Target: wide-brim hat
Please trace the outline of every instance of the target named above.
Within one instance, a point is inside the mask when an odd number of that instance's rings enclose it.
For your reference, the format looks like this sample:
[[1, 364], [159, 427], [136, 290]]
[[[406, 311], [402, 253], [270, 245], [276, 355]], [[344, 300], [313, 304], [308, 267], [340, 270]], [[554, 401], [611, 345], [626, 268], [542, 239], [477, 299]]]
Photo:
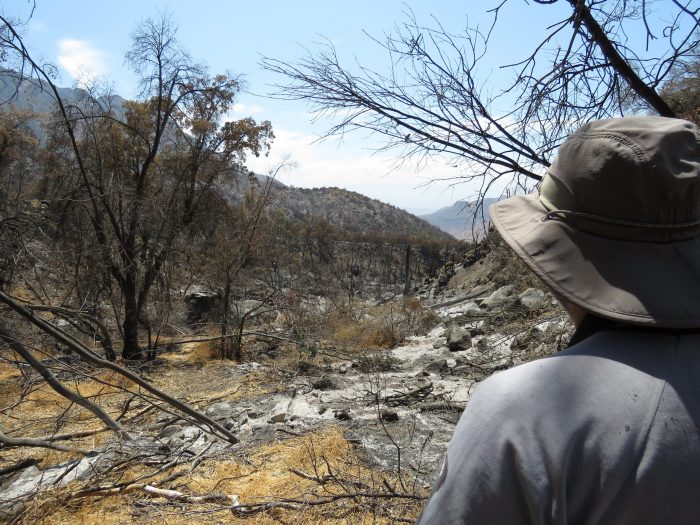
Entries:
[[603, 317], [635, 324], [679, 328], [700, 327], [700, 129], [685, 120], [657, 117], [629, 117], [591, 122], [572, 134], [561, 146], [557, 157], [540, 184], [538, 193], [510, 198], [490, 206], [491, 221], [511, 248], [554, 291], [587, 310]]

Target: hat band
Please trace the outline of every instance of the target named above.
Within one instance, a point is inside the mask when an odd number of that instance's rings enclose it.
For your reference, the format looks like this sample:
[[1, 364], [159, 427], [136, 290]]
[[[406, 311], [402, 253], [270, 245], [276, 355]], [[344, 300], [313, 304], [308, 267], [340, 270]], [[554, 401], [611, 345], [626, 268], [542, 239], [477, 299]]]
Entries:
[[618, 219], [569, 210], [554, 209], [549, 211], [542, 219], [543, 223], [550, 220], [559, 220], [569, 224], [582, 231], [600, 236], [618, 240], [644, 242], [655, 242], [662, 243], [689, 240], [700, 236], [700, 220], [681, 223], [647, 223]]

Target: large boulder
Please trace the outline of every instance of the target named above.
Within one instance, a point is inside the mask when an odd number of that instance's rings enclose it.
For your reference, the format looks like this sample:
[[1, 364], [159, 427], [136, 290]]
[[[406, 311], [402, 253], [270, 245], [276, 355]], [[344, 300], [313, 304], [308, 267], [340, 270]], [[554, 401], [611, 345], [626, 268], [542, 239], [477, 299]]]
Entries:
[[256, 310], [260, 309], [263, 303], [258, 300], [241, 300], [233, 302], [233, 307], [232, 309], [235, 315], [240, 318], [247, 314], [254, 315]]
[[233, 408], [231, 404], [227, 402], [216, 402], [211, 405], [206, 409], [205, 413], [210, 417], [216, 420], [221, 420], [225, 419], [229, 417], [233, 411]]
[[544, 291], [533, 288], [529, 288], [519, 295], [519, 303], [529, 310], [536, 310], [546, 305], [548, 297]]
[[190, 326], [216, 319], [221, 313], [222, 300], [219, 292], [213, 291], [203, 287], [195, 286], [185, 295], [186, 315], [187, 322]]
[[492, 308], [508, 306], [515, 303], [519, 299], [515, 295], [515, 285], [505, 285], [495, 291], [483, 300], [480, 305], [483, 308]]
[[445, 334], [447, 347], [451, 351], [462, 351], [471, 348], [472, 342], [469, 331], [464, 329], [453, 323], [448, 326]]

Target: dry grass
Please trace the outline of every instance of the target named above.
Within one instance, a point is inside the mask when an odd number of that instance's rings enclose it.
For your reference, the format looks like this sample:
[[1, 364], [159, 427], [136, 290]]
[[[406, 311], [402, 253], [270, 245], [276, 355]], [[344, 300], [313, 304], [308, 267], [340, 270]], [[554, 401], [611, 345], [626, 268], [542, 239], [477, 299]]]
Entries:
[[235, 364], [229, 361], [210, 360], [202, 363], [182, 363], [157, 370], [149, 379], [155, 386], [184, 401], [197, 405], [210, 403], [214, 400], [219, 399], [236, 400], [256, 397], [284, 389], [284, 385], [280, 384], [281, 379], [265, 369], [257, 370], [235, 376], [230, 372]]
[[192, 363], [203, 363], [218, 358], [218, 349], [219, 351], [218, 341], [206, 341], [202, 342], [187, 343], [179, 346], [178, 351], [163, 354], [162, 358], [169, 362], [176, 363], [181, 363], [185, 362]]
[[[363, 465], [356, 452], [338, 428], [330, 427], [316, 433], [263, 446], [251, 451], [245, 462], [238, 459], [203, 462], [194, 473], [181, 478], [174, 488], [188, 494], [198, 495], [216, 492], [238, 495], [242, 503], [248, 505], [285, 499], [303, 500], [310, 502], [331, 494], [343, 494], [343, 489], [339, 483], [331, 481], [323, 486], [294, 474], [291, 468], [310, 474], [327, 475], [329, 464], [334, 473], [355, 484], [362, 483], [367, 488], [350, 490], [383, 490], [382, 479], [394, 480]], [[77, 486], [47, 493], [29, 506], [20, 523], [44, 525], [111, 525], [119, 523], [189, 524], [242, 523], [261, 525], [292, 523], [299, 525], [330, 523], [393, 523], [390, 511], [404, 519], [416, 519], [421, 507], [421, 501], [370, 500], [370, 498], [352, 498], [340, 500], [330, 505], [303, 505], [298, 510], [272, 509], [245, 517], [234, 514], [215, 505], [196, 505], [174, 504], [152, 499], [136, 493], [105, 498], [65, 499], [66, 494]], [[137, 468], [137, 472], [128, 474], [127, 479], [132, 479], [143, 470]]]
[[[2, 384], [6, 381], [10, 379], [16, 378], [21, 376], [21, 374], [18, 367], [10, 361], [14, 361], [19, 358], [12, 352], [8, 350], [8, 355], [2, 356], [8, 360], [0, 360], [0, 384]], [[1, 391], [0, 395], [2, 395]]]
[[434, 313], [428, 309], [424, 308], [420, 302], [412, 298], [406, 298], [378, 306], [370, 307], [361, 302], [351, 302], [340, 305], [329, 313], [326, 322], [327, 337], [336, 345], [346, 350], [376, 350], [392, 348], [399, 344], [407, 337], [414, 334], [423, 332], [437, 322]]

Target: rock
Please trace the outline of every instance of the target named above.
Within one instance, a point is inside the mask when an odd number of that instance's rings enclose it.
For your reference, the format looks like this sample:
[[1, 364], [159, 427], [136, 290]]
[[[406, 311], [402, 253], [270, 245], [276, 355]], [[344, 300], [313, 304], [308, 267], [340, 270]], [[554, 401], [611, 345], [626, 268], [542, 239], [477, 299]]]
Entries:
[[334, 380], [328, 377], [322, 377], [313, 382], [312, 383], [312, 388], [316, 390], [331, 390], [336, 389], [336, 384]]
[[519, 302], [526, 308], [530, 310], [535, 310], [541, 308], [547, 304], [547, 295], [544, 291], [533, 288], [529, 288], [519, 295]]
[[484, 284], [480, 284], [472, 288], [469, 292], [468, 296], [472, 298], [477, 298], [484, 295], [495, 287], [495, 283], [489, 282]]
[[174, 438], [179, 438], [185, 441], [194, 441], [199, 437], [202, 432], [198, 427], [190, 426], [185, 428], [178, 433], [173, 435]]
[[397, 412], [393, 410], [389, 409], [384, 409], [381, 413], [381, 419], [388, 422], [394, 422], [399, 420], [399, 416]]
[[472, 346], [471, 337], [467, 331], [454, 324], [448, 326], [446, 333], [446, 345], [450, 351], [461, 351], [469, 349]]
[[484, 315], [484, 311], [478, 306], [476, 302], [472, 301], [469, 301], [459, 308], [457, 309], [457, 313], [469, 317], [479, 317]]
[[174, 416], [171, 414], [167, 412], [160, 412], [156, 418], [156, 422], [162, 424], [169, 424], [179, 419], [178, 416]]
[[241, 316], [261, 307], [263, 303], [258, 300], [242, 300], [240, 301], [234, 301], [233, 306], [234, 311], [240, 316]]
[[[110, 464], [116, 460], [116, 454], [111, 451], [99, 454], [86, 456], [79, 460], [72, 460], [41, 470], [34, 466], [30, 466], [0, 485], [0, 520], [5, 520], [9, 523], [16, 513], [21, 511], [25, 500], [43, 491], [52, 487], [62, 486], [75, 481], [87, 481], [103, 472]], [[152, 443], [152, 450], [157, 450], [156, 446]]]
[[270, 423], [284, 423], [287, 419], [288, 417], [286, 413], [279, 413], [274, 415], [269, 419]]
[[491, 308], [504, 305], [515, 302], [517, 299], [514, 295], [515, 285], [505, 285], [495, 291], [481, 302], [480, 306], [487, 308]]
[[176, 450], [183, 447], [186, 443], [181, 438], [176, 436], [171, 436], [166, 442], [167, 447], [169, 448], [168, 453], [173, 450]]
[[352, 417], [347, 409], [343, 409], [334, 412], [334, 417], [339, 420], [342, 421], [351, 421]]
[[172, 436], [183, 430], [183, 427], [179, 425], [171, 425], [162, 429], [157, 435], [158, 438], [167, 438]]
[[219, 293], [203, 287], [195, 286], [185, 295], [186, 313], [186, 317], [188, 325], [193, 325], [207, 321], [216, 317], [221, 308], [221, 297]]
[[258, 419], [261, 415], [260, 413], [253, 410], [251, 410], [247, 412], [247, 417], [250, 419]]
[[[228, 430], [231, 430], [238, 426], [238, 422], [234, 419], [232, 418], [228, 418], [223, 424], [224, 428]], [[245, 423], [245, 422], [246, 421], [242, 422]]]
[[447, 359], [439, 359], [428, 364], [424, 369], [422, 373], [425, 377], [426, 376], [430, 375], [430, 372], [437, 372], [447, 368]]
[[443, 347], [445, 345], [442, 343], [443, 342], [437, 341], [433, 344], [433, 348], [435, 349], [439, 349]]
[[206, 409], [205, 413], [209, 416], [216, 420], [224, 419], [230, 416], [233, 409], [232, 405], [227, 402], [218, 402], [211, 405]]
[[475, 337], [477, 336], [484, 335], [485, 333], [483, 328], [481, 327], [471, 327], [473, 328], [469, 328], [469, 333], [471, 337]]
[[338, 373], [341, 374], [345, 374], [348, 372], [349, 366], [348, 364], [344, 363], [343, 363], [339, 365], [338, 369]]

